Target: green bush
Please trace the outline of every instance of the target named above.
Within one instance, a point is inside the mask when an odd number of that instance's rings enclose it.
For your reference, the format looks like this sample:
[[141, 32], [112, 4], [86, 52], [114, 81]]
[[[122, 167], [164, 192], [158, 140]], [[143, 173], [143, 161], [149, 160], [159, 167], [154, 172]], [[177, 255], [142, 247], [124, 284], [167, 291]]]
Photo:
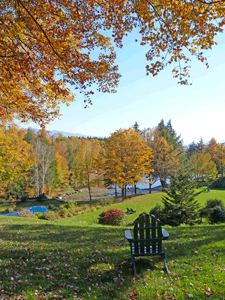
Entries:
[[35, 217], [36, 215], [36, 217], [41, 219], [41, 216], [44, 214], [40, 212], [36, 212], [34, 215]]
[[59, 215], [65, 217], [67, 217], [68, 216], [70, 212], [67, 208], [63, 207], [64, 208], [61, 208], [58, 212]]
[[13, 213], [14, 212], [14, 208], [12, 207], [9, 208], [5, 211], [8, 213]]
[[48, 209], [52, 210], [56, 209], [55, 208], [53, 204], [49, 204], [48, 207]]
[[115, 225], [119, 226], [121, 225], [125, 225], [126, 221], [126, 213], [121, 210], [114, 208], [115, 209], [110, 209], [107, 211], [102, 212], [99, 216], [99, 224], [111, 225]]
[[35, 218], [35, 215], [29, 210], [25, 210], [20, 213], [20, 217], [33, 218]]
[[64, 208], [68, 209], [72, 209], [76, 207], [76, 205], [77, 207], [76, 202], [70, 201], [72, 202], [68, 202], [63, 205]]
[[40, 219], [49, 220], [53, 221], [57, 219], [57, 215], [54, 211], [50, 211], [48, 212], [43, 214], [38, 218]]
[[113, 204], [114, 199], [111, 197], [106, 197], [102, 199], [98, 202], [103, 206], [105, 206]]
[[221, 222], [225, 222], [225, 208], [223, 207], [218, 206], [214, 207], [214, 208], [210, 210], [208, 217], [210, 225], [211, 224], [219, 223]]
[[95, 206], [96, 210], [98, 210], [102, 208], [102, 206], [101, 205], [97, 205]]
[[[206, 206], [199, 210], [199, 215], [202, 219], [202, 217], [209, 218], [212, 213], [214, 209], [214, 208], [219, 207], [223, 210], [224, 208], [224, 206], [221, 200], [216, 198], [215, 199], [211, 199], [207, 200]], [[213, 217], [212, 218], [213, 220]]]

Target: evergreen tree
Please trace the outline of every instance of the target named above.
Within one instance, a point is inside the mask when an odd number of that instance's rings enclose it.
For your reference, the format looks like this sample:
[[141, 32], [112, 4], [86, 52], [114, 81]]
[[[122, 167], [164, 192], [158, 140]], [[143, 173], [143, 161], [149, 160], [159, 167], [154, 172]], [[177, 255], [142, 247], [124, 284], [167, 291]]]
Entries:
[[192, 178], [192, 171], [185, 158], [182, 158], [178, 171], [170, 177], [170, 184], [165, 196], [163, 196], [163, 202], [165, 207], [164, 210], [165, 214], [165, 218], [164, 222], [169, 225], [173, 226], [177, 226], [183, 223], [188, 224], [193, 224], [197, 216], [196, 210], [198, 209], [199, 205], [195, 199], [197, 195], [199, 195], [202, 191], [195, 192], [195, 186], [196, 188], [195, 182]]
[[174, 150], [181, 149], [182, 147], [182, 143], [181, 136], [179, 135], [177, 135], [176, 131], [173, 129], [172, 124], [170, 119], [166, 125], [165, 124], [163, 118], [158, 125], [158, 128], [162, 136], [166, 139], [168, 143], [174, 147]]
[[134, 125], [132, 127], [136, 132], [140, 133], [141, 131], [139, 128], [139, 123], [138, 125], [137, 120]]
[[203, 141], [202, 136], [196, 146], [196, 149], [198, 153], [200, 153], [205, 149], [205, 145]]
[[187, 158], [188, 157], [189, 158], [195, 153], [196, 153], [198, 148], [197, 147], [197, 146], [194, 141], [190, 144], [189, 145], [186, 151]]
[[34, 141], [35, 137], [34, 139], [34, 134], [31, 127], [29, 127], [27, 131], [26, 136], [24, 138], [25, 141], [30, 144]]

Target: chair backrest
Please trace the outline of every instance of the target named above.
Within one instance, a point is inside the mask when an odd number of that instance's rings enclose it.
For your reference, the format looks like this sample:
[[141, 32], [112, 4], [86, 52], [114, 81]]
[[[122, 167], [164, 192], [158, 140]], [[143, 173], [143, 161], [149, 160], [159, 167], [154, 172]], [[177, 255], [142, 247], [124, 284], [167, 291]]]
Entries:
[[135, 220], [134, 225], [134, 251], [136, 254], [161, 253], [162, 251], [162, 240], [163, 238], [161, 225], [159, 220], [154, 217], [156, 216], [152, 215], [146, 214], [142, 214]]

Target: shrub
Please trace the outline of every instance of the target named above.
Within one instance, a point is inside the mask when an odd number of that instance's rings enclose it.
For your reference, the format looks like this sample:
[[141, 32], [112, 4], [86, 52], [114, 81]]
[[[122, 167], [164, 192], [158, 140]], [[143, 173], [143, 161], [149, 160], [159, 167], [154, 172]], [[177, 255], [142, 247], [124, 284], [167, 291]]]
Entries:
[[110, 209], [107, 211], [102, 212], [99, 216], [99, 224], [112, 225], [124, 225], [126, 220], [126, 214], [121, 210], [119, 210], [115, 208], [114, 209]]
[[5, 211], [8, 213], [13, 213], [14, 212], [14, 208], [12, 207], [9, 208]]
[[48, 209], [54, 210], [55, 208], [53, 204], [49, 204], [48, 207]]
[[40, 217], [44, 214], [40, 212], [37, 212], [33, 215], [35, 216], [40, 219], [42, 218]]
[[111, 205], [112, 204], [114, 199], [111, 197], [106, 197], [102, 199], [98, 202], [103, 206]]
[[76, 207], [76, 202], [70, 201], [72, 202], [68, 202], [63, 205], [64, 208], [68, 209], [72, 209]]
[[61, 208], [58, 212], [59, 215], [65, 217], [67, 217], [69, 214], [69, 210], [67, 208], [63, 207], [64, 208]]
[[206, 218], [210, 216], [214, 209], [214, 208], [219, 207], [223, 210], [224, 208], [224, 206], [221, 200], [216, 198], [215, 199], [211, 199], [207, 200], [207, 202], [205, 207], [199, 210], [199, 215], [202, 219], [202, 217], [206, 217]]
[[225, 222], [225, 208], [223, 207], [218, 206], [214, 207], [214, 208], [210, 210], [208, 217], [210, 224], [218, 223], [223, 222]]
[[20, 214], [20, 217], [35, 218], [35, 215], [29, 210], [24, 210], [26, 211], [22, 211]]
[[98, 210], [102, 208], [102, 206], [101, 205], [97, 205], [95, 206], [96, 210]]
[[50, 220], [52, 221], [57, 219], [57, 216], [55, 212], [53, 211], [49, 211], [49, 212], [42, 214], [39, 218], [39, 219]]

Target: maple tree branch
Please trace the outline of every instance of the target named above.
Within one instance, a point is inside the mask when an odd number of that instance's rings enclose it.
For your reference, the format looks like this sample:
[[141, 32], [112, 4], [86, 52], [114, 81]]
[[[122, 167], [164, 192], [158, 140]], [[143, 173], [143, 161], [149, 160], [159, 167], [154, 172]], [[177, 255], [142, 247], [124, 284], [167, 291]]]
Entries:
[[24, 55], [24, 53], [23, 52], [19, 52], [19, 53], [12, 55], [0, 55], [0, 58], [7, 59], [8, 58], [12, 58], [18, 56]]
[[17, 0], [18, 2], [24, 9], [27, 13], [32, 19], [36, 24], [44, 35], [53, 51], [60, 59], [60, 60], [64, 60], [63, 59], [55, 49], [46, 33], [42, 27], [34, 17], [29, 11], [23, 4], [21, 1], [22, 0]]
[[215, 4], [223, 2], [225, 2], [225, 0], [220, 0], [211, 2], [207, 2], [202, 0], [196, 0], [196, 1], [202, 3], [203, 4], [212, 5], [210, 4]]

